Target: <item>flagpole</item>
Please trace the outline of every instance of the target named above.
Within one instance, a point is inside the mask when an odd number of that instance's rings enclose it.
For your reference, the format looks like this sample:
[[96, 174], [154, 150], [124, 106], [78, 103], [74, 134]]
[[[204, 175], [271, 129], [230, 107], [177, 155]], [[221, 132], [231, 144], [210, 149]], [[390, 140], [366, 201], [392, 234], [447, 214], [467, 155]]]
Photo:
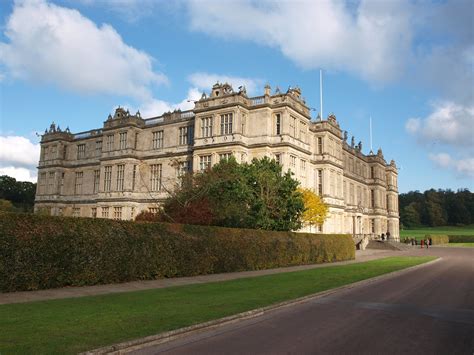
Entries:
[[323, 118], [323, 101], [322, 84], [322, 71], [320, 68], [320, 120], [324, 119]]

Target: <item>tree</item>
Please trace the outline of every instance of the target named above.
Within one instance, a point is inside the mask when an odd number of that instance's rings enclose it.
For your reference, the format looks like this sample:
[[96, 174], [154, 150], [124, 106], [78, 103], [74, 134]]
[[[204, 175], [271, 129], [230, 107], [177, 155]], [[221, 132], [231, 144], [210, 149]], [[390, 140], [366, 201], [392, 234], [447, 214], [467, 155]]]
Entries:
[[412, 227], [419, 226], [421, 222], [420, 221], [420, 216], [416, 208], [416, 204], [417, 203], [413, 202], [409, 204], [410, 205], [404, 207], [400, 212], [400, 214], [401, 224], [405, 227], [411, 228]]
[[32, 211], [33, 209], [34, 202], [36, 190], [36, 184], [29, 182], [18, 181], [17, 182], [15, 178], [5, 175], [0, 176], [0, 199], [3, 199], [11, 201], [15, 207], [20, 208], [25, 211]]
[[322, 200], [319, 196], [309, 189], [300, 189], [304, 203], [305, 208], [302, 217], [302, 221], [309, 224], [311, 229], [311, 225], [322, 225], [327, 217], [328, 211], [328, 207]]
[[[165, 202], [163, 206], [162, 216], [166, 220], [179, 223], [208, 224], [231, 227], [248, 228], [272, 230], [292, 230], [301, 228], [301, 215], [304, 209], [304, 205], [301, 193], [297, 190], [299, 183], [291, 177], [290, 171], [283, 175], [281, 165], [267, 158], [255, 159], [249, 164], [239, 164], [232, 158], [220, 162], [204, 172], [186, 175], [181, 179], [181, 183]], [[200, 213], [205, 214], [201, 218]]]

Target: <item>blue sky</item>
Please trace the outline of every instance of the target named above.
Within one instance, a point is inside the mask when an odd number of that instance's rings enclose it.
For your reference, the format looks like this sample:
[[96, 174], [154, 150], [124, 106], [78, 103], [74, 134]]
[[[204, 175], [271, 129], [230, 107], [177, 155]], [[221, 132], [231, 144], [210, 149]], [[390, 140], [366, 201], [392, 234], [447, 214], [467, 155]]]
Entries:
[[474, 44], [473, 3], [467, 0], [423, 1], [386, 0], [316, 1], [181, 1], [169, 2], [149, 0], [23, 0], [0, 2], [0, 174], [12, 175], [21, 180], [35, 180], [39, 149], [36, 132], [42, 132], [53, 121], [76, 132], [98, 128], [118, 104], [140, 112], [145, 116], [154, 116], [173, 108], [190, 109], [188, 100], [197, 98], [217, 80], [230, 82], [236, 87], [245, 84], [250, 95], [261, 95], [265, 84], [285, 89], [289, 86], [300, 86], [309, 106], [319, 110], [319, 68], [324, 70], [324, 115], [335, 113], [342, 127], [363, 143], [365, 154], [369, 149], [369, 116], [373, 119], [374, 149], [382, 147], [386, 160], [394, 159], [399, 167], [399, 187], [401, 192], [434, 188], [474, 188]]

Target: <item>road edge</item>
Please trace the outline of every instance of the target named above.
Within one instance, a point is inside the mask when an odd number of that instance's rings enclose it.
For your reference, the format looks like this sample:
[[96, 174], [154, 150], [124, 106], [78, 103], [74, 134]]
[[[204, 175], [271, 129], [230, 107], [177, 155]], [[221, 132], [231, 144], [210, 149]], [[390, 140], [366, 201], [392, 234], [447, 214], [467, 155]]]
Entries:
[[263, 307], [221, 318], [170, 331], [119, 343], [95, 349], [80, 353], [80, 355], [119, 354], [123, 354], [147, 347], [165, 343], [197, 333], [206, 331], [243, 320], [254, 318], [276, 310], [307, 302], [326, 296], [339, 291], [348, 289], [373, 283], [409, 272], [419, 268], [427, 266], [442, 260], [444, 258], [440, 257], [431, 261], [410, 267], [374, 277], [313, 294]]

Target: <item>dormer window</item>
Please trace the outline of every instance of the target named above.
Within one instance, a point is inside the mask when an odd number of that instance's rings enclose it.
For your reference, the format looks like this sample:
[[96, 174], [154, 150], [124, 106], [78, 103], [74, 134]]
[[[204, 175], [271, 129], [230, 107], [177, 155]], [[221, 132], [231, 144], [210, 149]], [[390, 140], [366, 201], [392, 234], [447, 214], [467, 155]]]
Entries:
[[217, 91], [215, 92], [216, 96], [219, 96], [219, 91]]

